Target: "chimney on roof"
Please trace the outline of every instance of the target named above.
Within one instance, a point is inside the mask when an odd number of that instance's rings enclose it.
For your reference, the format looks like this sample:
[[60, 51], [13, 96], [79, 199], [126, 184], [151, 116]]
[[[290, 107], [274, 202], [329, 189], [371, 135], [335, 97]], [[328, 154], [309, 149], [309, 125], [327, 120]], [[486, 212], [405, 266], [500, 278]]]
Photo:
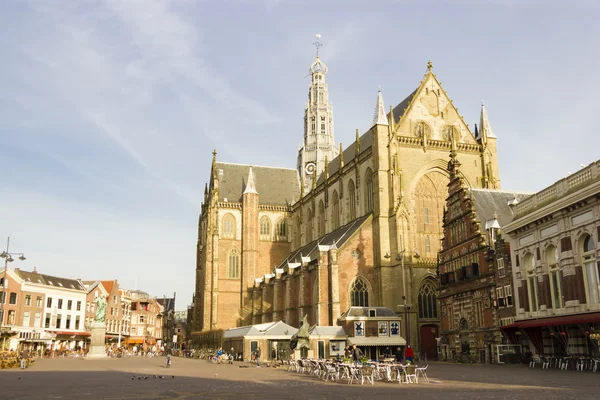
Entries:
[[32, 273], [37, 273], [36, 265], [35, 267], [34, 265]]
[[14, 268], [14, 272], [18, 274], [20, 273], [20, 268]]

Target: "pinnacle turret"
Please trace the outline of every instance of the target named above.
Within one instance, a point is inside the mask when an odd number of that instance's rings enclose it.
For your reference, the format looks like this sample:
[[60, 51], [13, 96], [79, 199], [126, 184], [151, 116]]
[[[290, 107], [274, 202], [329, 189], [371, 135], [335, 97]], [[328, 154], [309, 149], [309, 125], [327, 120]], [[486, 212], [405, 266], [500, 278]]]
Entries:
[[258, 194], [256, 190], [252, 168], [250, 166], [249, 171], [248, 178], [245, 190], [244, 190], [243, 194]]
[[484, 102], [482, 100], [480, 118], [480, 123], [479, 127], [480, 131], [479, 133], [482, 138], [484, 137], [489, 138], [496, 138], [496, 136], [494, 135], [490, 125], [486, 109], [484, 105]]
[[381, 90], [379, 88], [377, 99], [374, 115], [373, 125], [388, 125], [388, 123], [385, 111]]

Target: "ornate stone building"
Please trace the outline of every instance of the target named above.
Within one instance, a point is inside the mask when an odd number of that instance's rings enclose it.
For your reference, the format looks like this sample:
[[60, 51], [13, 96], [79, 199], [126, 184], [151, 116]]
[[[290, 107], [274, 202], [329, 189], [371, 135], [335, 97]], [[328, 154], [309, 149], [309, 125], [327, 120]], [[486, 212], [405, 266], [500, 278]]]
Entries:
[[437, 256], [442, 236], [442, 213], [448, 191], [447, 154], [453, 146], [465, 164], [460, 173], [471, 187], [500, 188], [495, 138], [482, 106], [483, 124], [472, 133], [436, 77], [430, 62], [419, 86], [395, 107], [386, 112], [381, 91], [377, 96], [373, 125], [345, 148], [341, 143], [334, 147], [333, 114], [325, 81], [327, 67], [318, 57], [310, 70], [309, 104], [305, 107], [304, 143], [299, 153], [296, 170], [218, 162], [214, 152], [209, 182], [205, 189], [198, 230], [196, 285], [193, 325], [197, 332], [282, 319], [294, 326], [308, 313], [310, 324], [335, 324], [340, 315], [351, 306], [384, 306], [402, 313], [398, 305], [405, 305], [414, 341], [434, 343], [439, 327], [436, 274]]
[[528, 344], [532, 353], [551, 355], [586, 355], [597, 358], [600, 354], [598, 343], [600, 334], [600, 161], [596, 161], [528, 198], [515, 206], [516, 218], [504, 229], [511, 243], [516, 312], [515, 323], [503, 328], [514, 343]]
[[[468, 188], [460, 174], [461, 166], [453, 147], [448, 168], [451, 178], [443, 221], [443, 233], [442, 248], [439, 254], [439, 299], [442, 312], [441, 343], [441, 354], [443, 359], [453, 359], [460, 357], [465, 360], [487, 363], [494, 362], [496, 352], [495, 345], [502, 343], [502, 335], [499, 326], [500, 315], [506, 318], [504, 291], [512, 292], [510, 281], [506, 276], [504, 265], [506, 254], [503, 242], [497, 243], [497, 238], [503, 226], [512, 221], [513, 213], [510, 204], [515, 204], [531, 194], [527, 194], [488, 189]], [[502, 274], [496, 275], [499, 266], [503, 267]]]

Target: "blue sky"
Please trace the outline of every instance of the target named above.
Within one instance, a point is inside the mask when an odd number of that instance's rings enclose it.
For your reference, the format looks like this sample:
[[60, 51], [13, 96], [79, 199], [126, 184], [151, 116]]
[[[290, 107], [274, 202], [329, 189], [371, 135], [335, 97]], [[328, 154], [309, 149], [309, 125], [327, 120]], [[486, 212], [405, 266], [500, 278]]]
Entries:
[[364, 132], [371, 123], [379, 85], [387, 105], [398, 103], [419, 85], [430, 58], [435, 72], [470, 126], [478, 120], [481, 99], [485, 101], [492, 127], [498, 139], [500, 173], [503, 189], [537, 191], [599, 158], [600, 138], [597, 125], [600, 60], [600, 6], [594, 1], [461, 0], [451, 1], [150, 1], [4, 1], [0, 6], [0, 155], [2, 162], [0, 193], [0, 237], [12, 236], [12, 248], [29, 256], [19, 267], [55, 275], [87, 279], [118, 279], [123, 287], [143, 289], [156, 296], [177, 292], [177, 309], [185, 309], [194, 289], [198, 213], [214, 147], [220, 161], [294, 167], [302, 132], [303, 105], [307, 95], [306, 73], [314, 57], [314, 33], [322, 34], [321, 59], [330, 67], [327, 79], [334, 111], [336, 141], [349, 145], [357, 128]]

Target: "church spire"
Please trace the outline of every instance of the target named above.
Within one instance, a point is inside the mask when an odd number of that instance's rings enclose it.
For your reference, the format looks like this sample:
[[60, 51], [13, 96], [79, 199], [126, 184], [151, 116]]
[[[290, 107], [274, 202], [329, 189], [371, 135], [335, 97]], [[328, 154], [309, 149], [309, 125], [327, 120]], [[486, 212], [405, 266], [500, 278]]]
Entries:
[[377, 100], [374, 115], [373, 125], [388, 125], [388, 123], [385, 111], [384, 104], [382, 96], [381, 89], [379, 89], [378, 92]]
[[496, 136], [494, 135], [490, 125], [486, 109], [484, 105], [484, 102], [482, 100], [480, 118], [480, 123], [479, 127], [480, 131], [479, 134], [483, 140], [487, 139], [488, 138], [496, 138]]
[[216, 162], [216, 157], [217, 153], [216, 148], [215, 148], [212, 153], [213, 156], [212, 161], [212, 167], [213, 179], [216, 179], [217, 175]]
[[245, 190], [244, 190], [243, 194], [258, 194], [256, 190], [252, 168], [251, 166], [249, 169], [248, 178]]

